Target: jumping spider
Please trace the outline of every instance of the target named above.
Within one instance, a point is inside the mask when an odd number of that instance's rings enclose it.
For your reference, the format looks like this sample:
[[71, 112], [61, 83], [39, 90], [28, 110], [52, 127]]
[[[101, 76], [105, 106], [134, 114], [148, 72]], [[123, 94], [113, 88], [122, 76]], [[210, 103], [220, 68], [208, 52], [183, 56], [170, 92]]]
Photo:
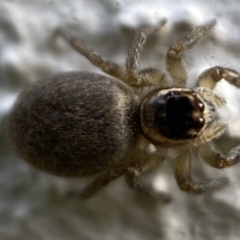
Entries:
[[[128, 186], [142, 193], [149, 195], [156, 195], [152, 189], [138, 181], [138, 177], [149, 170], [157, 167], [165, 158], [169, 147], [175, 149], [178, 153], [174, 165], [174, 174], [180, 189], [191, 194], [199, 194], [220, 187], [227, 182], [225, 178], [204, 182], [194, 182], [191, 177], [191, 149], [195, 148], [203, 161], [213, 167], [221, 169], [234, 165], [239, 161], [240, 146], [235, 147], [225, 156], [214, 148], [212, 140], [222, 135], [227, 128], [227, 124], [222, 121], [216, 110], [225, 105], [225, 99], [213, 93], [214, 86], [223, 78], [231, 84], [240, 87], [240, 75], [234, 70], [217, 66], [204, 71], [198, 79], [196, 88], [192, 89], [186, 88], [187, 74], [182, 56], [184, 51], [192, 47], [216, 24], [214, 20], [202, 26], [194, 27], [192, 31], [171, 46], [167, 53], [166, 60], [166, 68], [173, 82], [171, 87], [167, 86], [167, 76], [160, 69], [150, 68], [139, 70], [138, 65], [141, 51], [148, 35], [158, 30], [165, 24], [166, 20], [162, 20], [158, 26], [138, 29], [129, 50], [125, 68], [104, 58], [89, 47], [63, 31], [59, 33], [79, 52], [93, 64], [114, 78], [87, 72], [74, 72], [62, 73], [56, 76], [36, 82], [21, 94], [15, 104], [9, 116], [8, 123], [8, 130], [11, 142], [19, 155], [36, 167], [52, 174], [70, 177], [79, 177], [99, 174], [97, 178], [82, 191], [82, 198], [89, 198], [114, 179], [124, 176]], [[147, 91], [144, 97], [138, 96], [131, 88], [140, 88], [150, 85], [154, 90]]]

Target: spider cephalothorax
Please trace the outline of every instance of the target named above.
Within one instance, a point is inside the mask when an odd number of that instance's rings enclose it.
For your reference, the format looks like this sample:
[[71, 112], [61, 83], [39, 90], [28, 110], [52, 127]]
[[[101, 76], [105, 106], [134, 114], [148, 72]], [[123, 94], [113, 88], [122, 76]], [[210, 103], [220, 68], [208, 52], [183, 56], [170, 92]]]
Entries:
[[196, 138], [199, 132], [201, 131], [205, 124], [204, 113], [204, 103], [195, 91], [187, 89], [177, 88], [171, 88], [173, 89], [156, 90], [152, 92], [144, 98], [141, 108], [141, 122], [143, 131], [154, 141], [162, 144], [167, 143], [171, 140], [177, 143], [178, 140], [190, 140]]

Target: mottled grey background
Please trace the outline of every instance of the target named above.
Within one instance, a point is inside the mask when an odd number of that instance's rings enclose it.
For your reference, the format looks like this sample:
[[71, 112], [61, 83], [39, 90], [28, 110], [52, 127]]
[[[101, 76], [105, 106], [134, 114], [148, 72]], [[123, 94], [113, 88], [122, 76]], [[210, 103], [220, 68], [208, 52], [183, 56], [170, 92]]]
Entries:
[[[189, 72], [189, 86], [193, 86], [199, 74], [205, 68], [216, 65], [227, 66], [240, 71], [240, 4], [238, 0], [227, 1], [191, 0], [138, 0], [68, 0], [0, 0], [0, 190], [0, 240], [145, 240], [178, 240], [182, 239], [191, 240], [234, 240], [240, 238], [240, 186], [239, 165], [224, 171], [212, 169], [199, 161], [194, 161], [194, 176], [196, 180], [227, 176], [230, 181], [229, 186], [212, 194], [198, 197], [190, 196], [180, 191], [176, 185], [172, 171], [172, 158], [170, 153], [169, 158], [154, 176], [148, 179], [157, 189], [168, 193], [172, 198], [171, 203], [167, 204], [149, 199], [141, 198], [126, 188], [124, 181], [120, 179], [112, 183], [91, 200], [83, 201], [66, 196], [66, 191], [71, 188], [83, 188], [89, 180], [87, 179], [72, 180], [52, 177], [32, 168], [15, 155], [8, 144], [4, 135], [5, 117], [18, 93], [29, 83], [59, 71], [78, 70], [99, 71], [73, 50], [60, 38], [56, 36], [55, 30], [60, 27], [67, 30], [90, 45], [104, 56], [124, 65], [127, 50], [133, 37], [134, 29], [141, 26], [154, 25], [165, 16], [168, 20], [166, 26], [158, 33], [150, 37], [142, 56], [141, 66], [153, 66], [164, 68], [164, 56], [171, 43], [190, 30], [192, 25], [199, 25], [213, 18], [217, 19], [217, 25], [206, 38], [190, 51], [184, 54]], [[229, 98], [229, 109], [223, 114], [230, 123], [229, 130], [230, 139], [227, 135], [218, 141], [224, 151], [238, 144], [240, 140], [239, 120], [240, 98], [238, 90], [230, 87], [224, 82], [216, 89]]]

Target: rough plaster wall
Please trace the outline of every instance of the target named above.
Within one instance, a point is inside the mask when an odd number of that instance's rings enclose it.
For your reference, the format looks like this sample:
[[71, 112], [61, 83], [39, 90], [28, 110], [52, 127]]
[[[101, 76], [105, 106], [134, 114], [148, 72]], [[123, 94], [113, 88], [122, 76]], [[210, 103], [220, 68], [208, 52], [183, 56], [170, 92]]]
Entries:
[[[26, 84], [55, 72], [73, 70], [84, 70], [100, 72], [55, 35], [54, 31], [59, 27], [66, 29], [87, 43], [104, 56], [124, 65], [127, 50], [133, 36], [133, 29], [141, 26], [154, 25], [165, 16], [168, 20], [166, 26], [158, 33], [150, 37], [142, 55], [141, 66], [156, 66], [164, 69], [164, 57], [170, 44], [189, 30], [192, 25], [199, 25], [213, 18], [217, 18], [217, 25], [206, 38], [190, 51], [185, 54], [186, 63], [189, 70], [189, 86], [193, 86], [200, 72], [210, 66], [219, 65], [231, 67], [239, 71], [240, 47], [239, 43], [240, 35], [240, 4], [238, 0], [226, 1], [150, 0], [146, 1], [126, 0], [87, 0], [0, 0], [0, 132], [0, 240], [80, 240], [133, 240], [154, 239], [175, 240], [179, 239], [193, 240], [232, 240], [240, 238], [240, 183], [239, 166], [223, 171], [213, 169], [198, 161], [194, 162], [194, 179], [207, 179], [225, 176], [230, 180], [229, 186], [210, 195], [195, 197], [187, 195], [179, 190], [173, 177], [171, 155], [153, 178], [149, 179], [157, 189], [167, 192], [172, 198], [171, 203], [167, 204], [149, 199], [140, 198], [126, 188], [125, 184], [121, 179], [112, 183], [91, 200], [83, 201], [66, 196], [65, 191], [71, 187], [83, 188], [89, 180], [72, 180], [56, 178], [34, 169], [15, 156], [7, 143], [4, 133], [4, 118], [17, 94]], [[229, 130], [232, 136], [231, 142], [226, 137], [217, 141], [224, 151], [239, 143], [239, 96], [239, 92], [224, 83], [216, 89], [230, 98], [228, 112], [224, 115], [231, 123]]]

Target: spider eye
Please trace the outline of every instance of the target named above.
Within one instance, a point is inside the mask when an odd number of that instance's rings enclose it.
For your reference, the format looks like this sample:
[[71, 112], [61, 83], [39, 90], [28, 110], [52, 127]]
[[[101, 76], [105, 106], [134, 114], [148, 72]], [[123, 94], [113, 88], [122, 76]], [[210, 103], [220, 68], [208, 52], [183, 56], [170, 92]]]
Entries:
[[204, 104], [200, 101], [198, 101], [198, 107], [201, 112], [205, 111], [204, 110]]
[[188, 139], [196, 137], [196, 132], [198, 132], [204, 127], [205, 121], [202, 115], [204, 108], [204, 104], [197, 98], [196, 94], [190, 92], [184, 94], [179, 91], [170, 91], [164, 95], [160, 96], [155, 102], [155, 106], [156, 112], [155, 117], [155, 121], [161, 134], [168, 138], [177, 140], [180, 139]]
[[173, 91], [169, 91], [166, 95], [167, 99], [168, 98], [174, 95], [174, 92]]
[[201, 130], [202, 127], [204, 126], [205, 122], [204, 118], [200, 117], [201, 118], [196, 119], [195, 124], [196, 122], [196, 128], [198, 131]]

